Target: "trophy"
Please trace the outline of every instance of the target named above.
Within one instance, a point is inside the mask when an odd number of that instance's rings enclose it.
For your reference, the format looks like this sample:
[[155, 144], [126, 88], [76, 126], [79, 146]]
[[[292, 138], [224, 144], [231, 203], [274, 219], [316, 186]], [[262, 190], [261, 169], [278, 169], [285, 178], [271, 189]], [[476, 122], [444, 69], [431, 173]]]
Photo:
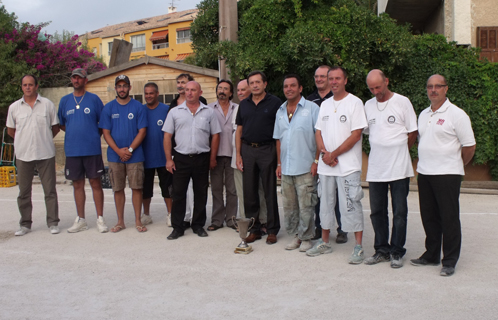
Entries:
[[[242, 240], [240, 244], [236, 247], [234, 253], [243, 254], [248, 254], [253, 251], [252, 246], [247, 244], [245, 241], [246, 236], [247, 238], [247, 233], [250, 228], [254, 225], [255, 220], [254, 218], [248, 219], [250, 218], [238, 218], [236, 219], [237, 223], [235, 222], [233, 217], [232, 216], [232, 220], [239, 231], [239, 235]], [[252, 225], [251, 223], [252, 220]]]

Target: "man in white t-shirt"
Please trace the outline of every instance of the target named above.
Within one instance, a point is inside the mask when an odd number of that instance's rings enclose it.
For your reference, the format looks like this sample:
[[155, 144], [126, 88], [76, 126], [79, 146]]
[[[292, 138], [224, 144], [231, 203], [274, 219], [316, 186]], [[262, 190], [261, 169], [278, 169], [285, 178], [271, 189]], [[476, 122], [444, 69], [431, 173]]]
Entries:
[[437, 74], [430, 77], [427, 82], [427, 92], [431, 105], [420, 113], [418, 121], [419, 135], [419, 144], [418, 148], [419, 160], [417, 167], [420, 209], [422, 221], [426, 235], [425, 245], [426, 251], [417, 259], [412, 259], [410, 263], [417, 266], [432, 265], [438, 265], [441, 257], [441, 245], [444, 257], [441, 261], [443, 266], [440, 272], [440, 276], [450, 276], [454, 274], [456, 264], [459, 258], [461, 246], [461, 228], [459, 216], [459, 196], [462, 177], [465, 173], [464, 166], [469, 163], [474, 155], [476, 144], [470, 119], [464, 111], [453, 104], [445, 97], [448, 90], [446, 79], [442, 76]]
[[[417, 134], [417, 118], [410, 100], [404, 96], [391, 92], [388, 88], [389, 80], [381, 70], [375, 69], [370, 71], [366, 79], [369, 90], [375, 97], [365, 103], [365, 111], [369, 127], [363, 132], [369, 134], [370, 150], [367, 175], [366, 179], [369, 183], [370, 203], [371, 212], [370, 216], [375, 235], [374, 247], [376, 253], [371, 257], [365, 259], [364, 263], [370, 265], [390, 261], [393, 268], [399, 268], [403, 266], [402, 258], [406, 252], [404, 245], [406, 240], [407, 220], [408, 209], [407, 200], [410, 178], [414, 176], [409, 150], [416, 140]], [[393, 223], [390, 244], [389, 239], [388, 191], [390, 189], [393, 214]]]
[[[367, 125], [363, 104], [360, 99], [346, 91], [347, 77], [346, 71], [340, 67], [332, 67], [328, 73], [328, 79], [333, 93], [333, 97], [324, 101], [321, 106], [316, 127], [316, 136], [317, 147], [321, 154], [318, 165], [319, 182], [318, 193], [321, 199], [320, 212], [320, 217], [322, 229], [322, 239], [318, 240], [313, 247], [306, 252], [310, 257], [332, 252], [332, 248], [329, 240], [330, 230], [337, 227], [337, 223], [334, 212], [335, 202], [339, 201], [341, 213], [342, 231], [355, 233], [356, 245], [348, 263], [357, 264], [362, 263], [364, 256], [362, 246], [363, 222], [363, 212], [360, 200], [364, 197], [361, 185], [362, 143], [362, 131]], [[336, 199], [336, 187], [338, 191], [339, 199]]]

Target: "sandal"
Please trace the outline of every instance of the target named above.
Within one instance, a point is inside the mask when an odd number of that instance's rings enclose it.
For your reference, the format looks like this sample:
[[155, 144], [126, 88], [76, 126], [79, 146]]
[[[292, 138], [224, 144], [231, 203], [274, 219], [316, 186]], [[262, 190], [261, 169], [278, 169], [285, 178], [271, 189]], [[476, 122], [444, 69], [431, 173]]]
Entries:
[[144, 226], [136, 226], [136, 230], [140, 233], [142, 233], [147, 231], [147, 228]]
[[126, 228], [125, 226], [117, 225], [113, 227], [113, 229], [112, 227], [110, 231], [114, 233], [116, 233], [122, 231], [123, 229], [127, 229]]
[[215, 231], [223, 227], [224, 226], [218, 226], [213, 224], [211, 225], [206, 229], [209, 231]]

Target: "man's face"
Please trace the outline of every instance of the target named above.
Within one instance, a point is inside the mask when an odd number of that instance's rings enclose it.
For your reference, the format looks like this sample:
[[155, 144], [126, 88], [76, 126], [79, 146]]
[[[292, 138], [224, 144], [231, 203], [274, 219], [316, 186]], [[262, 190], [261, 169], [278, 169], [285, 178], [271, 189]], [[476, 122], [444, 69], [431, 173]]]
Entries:
[[84, 89], [85, 86], [88, 81], [88, 79], [86, 78], [82, 78], [82, 77], [78, 75], [74, 75], [72, 76], [71, 77], [71, 81], [74, 88], [76, 90]]
[[154, 87], [145, 87], [144, 90], [145, 102], [146, 100], [147, 105], [153, 106], [154, 105], [158, 102], [158, 98], [159, 94]]
[[344, 76], [342, 70], [338, 69], [336, 70], [332, 70], [328, 72], [328, 80], [331, 87], [331, 91], [332, 91], [334, 95], [339, 94], [345, 92], [345, 85], [347, 84], [347, 80]]
[[218, 100], [223, 101], [227, 101], [231, 97], [233, 93], [231, 91], [230, 86], [229, 84], [225, 82], [222, 82], [218, 84], [217, 95]]
[[248, 84], [246, 80], [243, 80], [239, 82], [237, 88], [237, 94], [240, 101], [241, 101], [245, 99], [249, 96], [251, 92]]
[[259, 74], [255, 74], [248, 79], [249, 86], [251, 90], [251, 92], [255, 95], [260, 95], [264, 93], [268, 82], [264, 82], [261, 75]]
[[295, 78], [289, 78], [284, 80], [283, 88], [284, 94], [287, 100], [294, 100], [300, 98], [302, 90], [302, 86], [299, 85], [297, 79]]
[[22, 80], [22, 90], [25, 97], [36, 97], [37, 95], [37, 93], [38, 85], [35, 85], [35, 81], [33, 77], [29, 76], [25, 76]]
[[369, 78], [367, 78], [367, 85], [371, 93], [376, 97], [377, 101], [381, 102], [385, 102], [389, 97], [387, 96], [388, 92], [388, 83], [389, 83], [387, 78], [383, 79], [380, 75], [376, 75]]
[[446, 94], [448, 89], [443, 77], [439, 75], [431, 76], [427, 82], [427, 94], [429, 99], [433, 105], [441, 105], [446, 99]]
[[184, 77], [182, 77], [178, 79], [177, 82], [176, 87], [177, 85], [177, 90], [180, 95], [185, 94], [185, 91], [186, 85], [189, 81], [188, 82], [188, 78]]
[[198, 83], [194, 81], [191, 81], [186, 84], [185, 89], [186, 101], [189, 103], [195, 103], [199, 101], [199, 97], [201, 96], [202, 92]]
[[329, 85], [327, 77], [327, 72], [328, 72], [327, 68], [318, 68], [315, 72], [314, 78], [315, 82], [315, 85], [318, 90], [323, 90], [327, 89]]
[[117, 94], [120, 99], [124, 99], [128, 98], [131, 87], [132, 86], [128, 85], [125, 81], [120, 81], [116, 84], [115, 89]]

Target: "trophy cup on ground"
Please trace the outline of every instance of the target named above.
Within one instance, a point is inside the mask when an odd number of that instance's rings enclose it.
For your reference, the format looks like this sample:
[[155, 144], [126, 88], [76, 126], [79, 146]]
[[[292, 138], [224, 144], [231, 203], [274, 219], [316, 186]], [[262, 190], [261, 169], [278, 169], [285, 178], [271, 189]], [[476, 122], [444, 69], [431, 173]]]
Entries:
[[[247, 238], [247, 233], [250, 228], [254, 225], [255, 219], [253, 218], [240, 218], [234, 219], [237, 221], [235, 222], [232, 216], [232, 220], [239, 231], [239, 235], [242, 240], [240, 244], [236, 247], [234, 253], [243, 254], [248, 254], [253, 251], [252, 246], [247, 244], [245, 241], [246, 236]], [[252, 225], [251, 223], [252, 220]]]

